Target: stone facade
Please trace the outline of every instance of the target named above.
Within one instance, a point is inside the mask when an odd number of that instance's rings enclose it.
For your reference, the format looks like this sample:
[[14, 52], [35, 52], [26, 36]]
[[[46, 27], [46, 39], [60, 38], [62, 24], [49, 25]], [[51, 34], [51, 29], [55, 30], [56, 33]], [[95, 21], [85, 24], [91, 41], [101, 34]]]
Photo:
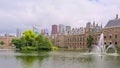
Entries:
[[[104, 44], [107, 45], [112, 45], [110, 44], [118, 46], [120, 45], [120, 18], [119, 20], [118, 15], [116, 15], [116, 18], [112, 20], [109, 20], [105, 27], [103, 28], [102, 29], [102, 24], [100, 27], [97, 23], [96, 25], [94, 21], [92, 25], [89, 21], [86, 25], [86, 27], [81, 29], [77, 28], [73, 28], [70, 33], [71, 34], [63, 35], [62, 36], [58, 34], [54, 39], [52, 39], [53, 44], [54, 44], [60, 47], [75, 48], [87, 48], [87, 39], [90, 34], [93, 38], [93, 42], [92, 43], [96, 45], [98, 44], [101, 33], [105, 34], [104, 35]], [[57, 40], [57, 42], [55, 41], [53, 40]]]
[[86, 38], [85, 40], [85, 34], [80, 34], [82, 35], [67, 35], [65, 38], [65, 45], [69, 48], [85, 48], [86, 46], [86, 41], [85, 43]]
[[77, 35], [62, 35], [56, 36], [56, 37], [52, 39], [53, 44], [59, 46], [57, 47], [71, 48], [87, 48], [87, 39], [90, 34], [92, 36], [94, 41], [93, 40], [93, 44], [97, 45], [99, 40], [99, 35], [100, 37], [101, 32], [96, 32], [98, 33], [89, 33]]
[[57, 35], [51, 35], [51, 39], [53, 44], [59, 47], [70, 48], [87, 48], [87, 39], [89, 35], [93, 36], [93, 41], [94, 39], [93, 44], [97, 44], [99, 39], [99, 37], [101, 33], [101, 28], [98, 29], [96, 32], [92, 30], [99, 28], [98, 27], [99, 27], [101, 27], [97, 25], [97, 28], [96, 25], [94, 28], [93, 25], [90, 23], [89, 22], [86, 26], [86, 28], [82, 27], [78, 28], [73, 28], [70, 32], [69, 34], [64, 34], [62, 35], [58, 33]]
[[58, 46], [59, 47], [65, 47], [65, 35], [56, 35], [58, 36], [53, 36], [52, 35], [51, 40], [53, 44]]
[[105, 28], [103, 29], [104, 39], [105, 40], [104, 44], [109, 45], [113, 44], [114, 45], [120, 45], [120, 27], [114, 27], [112, 28]]
[[4, 46], [11, 46], [12, 44], [12, 39], [16, 37], [12, 36], [0, 36], [0, 41], [3, 41], [4, 42]]
[[120, 45], [120, 19], [118, 18], [118, 14], [117, 14], [115, 19], [111, 20], [110, 19], [103, 30], [105, 43], [104, 41], [104, 43], [107, 45], [112, 45], [110, 44], [115, 45]]

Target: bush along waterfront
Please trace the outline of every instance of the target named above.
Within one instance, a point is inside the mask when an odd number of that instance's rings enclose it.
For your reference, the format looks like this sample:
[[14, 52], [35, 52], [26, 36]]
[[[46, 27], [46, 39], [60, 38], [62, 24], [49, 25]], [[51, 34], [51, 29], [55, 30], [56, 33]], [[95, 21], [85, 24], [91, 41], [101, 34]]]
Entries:
[[120, 53], [120, 46], [116, 46], [117, 51]]
[[38, 51], [39, 50], [54, 50], [55, 48], [58, 49], [57, 47], [53, 46], [52, 45], [51, 41], [47, 38], [45, 37], [41, 34], [37, 35], [33, 32], [30, 30], [25, 30], [27, 31], [23, 32], [23, 34], [21, 38], [17, 38], [12, 40], [12, 44], [14, 44], [14, 45], [17, 49], [25, 51], [32, 50], [33, 51], [34, 50]]

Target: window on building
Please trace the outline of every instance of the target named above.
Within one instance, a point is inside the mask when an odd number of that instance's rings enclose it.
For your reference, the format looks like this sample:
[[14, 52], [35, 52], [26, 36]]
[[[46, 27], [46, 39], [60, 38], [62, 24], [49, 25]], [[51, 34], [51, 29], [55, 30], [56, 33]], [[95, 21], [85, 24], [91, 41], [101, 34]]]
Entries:
[[106, 36], [104, 36], [104, 39], [106, 39]]
[[109, 35], [110, 39], [112, 38], [111, 34], [110, 37]]
[[115, 45], [117, 45], [117, 42], [115, 42]]
[[103, 43], [106, 45], [106, 42]]
[[115, 38], [117, 38], [117, 34], [116, 33]]
[[97, 40], [97, 38], [94, 39]]
[[110, 42], [110, 46], [112, 43], [113, 42]]

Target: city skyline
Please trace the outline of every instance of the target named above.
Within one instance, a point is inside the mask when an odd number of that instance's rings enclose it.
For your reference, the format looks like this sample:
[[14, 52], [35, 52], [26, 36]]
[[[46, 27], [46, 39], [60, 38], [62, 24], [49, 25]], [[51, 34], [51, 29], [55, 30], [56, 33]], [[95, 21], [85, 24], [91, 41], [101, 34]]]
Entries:
[[[91, 22], [95, 21], [96, 22], [100, 25], [101, 23], [104, 27], [107, 24], [108, 20], [113, 19], [115, 15], [116, 14], [120, 15], [120, 8], [119, 10], [120, 4], [119, 6], [120, 1], [118, 0], [112, 1], [114, 0], [74, 0], [76, 1], [72, 0], [50, 0], [52, 1], [46, 0], [38, 0], [32, 1], [34, 0], [29, 0], [23, 1], [25, 0], [18, 1], [10, 0], [12, 1], [6, 0], [0, 0], [0, 24], [1, 22], [0, 29], [0, 33], [16, 33], [16, 29], [18, 28], [22, 30], [28, 29], [32, 29], [32, 26], [35, 25], [40, 25], [41, 28], [46, 28], [51, 29], [51, 25], [54, 24], [62, 24], [74, 27], [85, 27], [85, 25], [87, 22]], [[51, 32], [51, 30], [48, 31]]]

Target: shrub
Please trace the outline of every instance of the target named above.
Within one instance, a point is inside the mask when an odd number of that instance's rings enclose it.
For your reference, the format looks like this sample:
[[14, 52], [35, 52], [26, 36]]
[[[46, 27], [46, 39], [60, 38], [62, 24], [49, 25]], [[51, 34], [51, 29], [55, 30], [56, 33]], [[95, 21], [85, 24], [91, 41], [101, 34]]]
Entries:
[[52, 46], [52, 49], [53, 51], [58, 50], [58, 47], [54, 46]]
[[120, 50], [120, 46], [116, 46], [116, 48], [119, 52]]

